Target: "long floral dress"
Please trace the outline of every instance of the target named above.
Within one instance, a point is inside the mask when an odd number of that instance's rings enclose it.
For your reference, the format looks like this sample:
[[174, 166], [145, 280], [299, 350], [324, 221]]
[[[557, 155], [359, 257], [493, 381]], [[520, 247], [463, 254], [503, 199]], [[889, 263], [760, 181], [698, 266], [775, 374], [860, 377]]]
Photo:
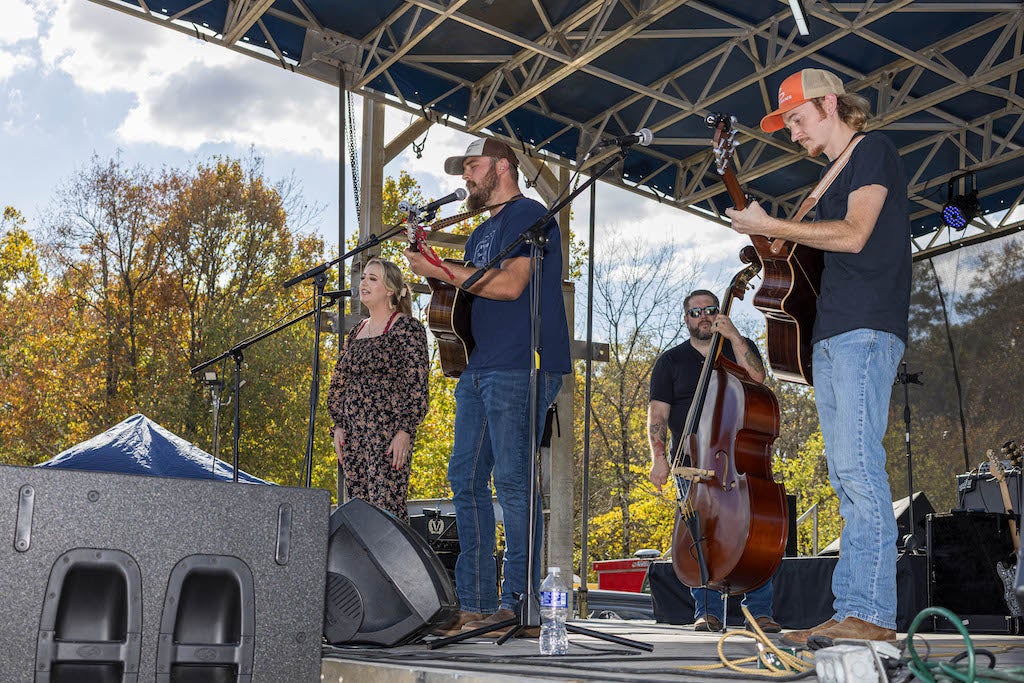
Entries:
[[[402, 315], [394, 318], [380, 336], [356, 339], [359, 325], [348, 336], [345, 352], [335, 367], [328, 392], [327, 407], [334, 424], [344, 429], [343, 470], [350, 497], [362, 499], [408, 522], [407, 497], [416, 429], [425, 416], [428, 404], [428, 356], [425, 328], [417, 319]], [[411, 436], [410, 456], [401, 469], [394, 470], [387, 452], [393, 438], [400, 429]]]

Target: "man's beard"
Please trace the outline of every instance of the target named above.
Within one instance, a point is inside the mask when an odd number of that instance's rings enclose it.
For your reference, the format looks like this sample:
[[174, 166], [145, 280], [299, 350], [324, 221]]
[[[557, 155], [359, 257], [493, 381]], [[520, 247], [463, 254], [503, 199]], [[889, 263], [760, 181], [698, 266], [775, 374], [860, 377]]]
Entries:
[[814, 158], [820, 156], [824, 151], [824, 146], [820, 145], [812, 147], [804, 147], [809, 157]]
[[481, 185], [473, 184], [473, 187], [467, 187], [470, 193], [466, 203], [469, 210], [474, 211], [481, 209], [488, 205], [493, 191], [497, 188], [498, 180], [493, 161], [491, 166], [485, 175]]
[[705, 341], [710, 340], [713, 336], [712, 326], [709, 324], [707, 331], [702, 331], [699, 322], [698, 325], [689, 329], [691, 338], [701, 341]]

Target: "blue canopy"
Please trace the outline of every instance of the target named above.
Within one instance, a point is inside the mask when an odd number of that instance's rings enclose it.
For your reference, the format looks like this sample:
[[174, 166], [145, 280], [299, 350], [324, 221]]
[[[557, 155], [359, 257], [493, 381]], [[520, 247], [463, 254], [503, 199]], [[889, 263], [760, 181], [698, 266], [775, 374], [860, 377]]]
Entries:
[[[167, 430], [141, 414], [135, 414], [100, 434], [66, 450], [51, 459], [35, 466], [184, 478], [233, 480], [233, 471], [231, 465], [215, 458], [204, 450]], [[247, 483], [272, 484], [239, 470], [237, 481]]]

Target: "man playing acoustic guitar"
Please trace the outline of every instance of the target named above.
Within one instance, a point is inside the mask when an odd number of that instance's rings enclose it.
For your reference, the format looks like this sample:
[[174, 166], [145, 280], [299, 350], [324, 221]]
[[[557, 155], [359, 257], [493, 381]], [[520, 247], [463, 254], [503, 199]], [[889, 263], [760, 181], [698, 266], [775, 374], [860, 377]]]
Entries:
[[[537, 434], [529, 434], [529, 392], [531, 368], [530, 246], [522, 244], [472, 286], [471, 330], [475, 346], [455, 389], [456, 407], [453, 453], [448, 465], [448, 478], [452, 488], [460, 546], [455, 575], [462, 612], [442, 632], [446, 634], [495, 624], [513, 618], [519, 595], [526, 593], [529, 522], [530, 439], [539, 439], [545, 416], [561, 385], [562, 375], [570, 372], [569, 337], [561, 287], [562, 253], [559, 228], [553, 218], [547, 225], [539, 295], [542, 309], [541, 348], [539, 360]], [[462, 176], [470, 193], [466, 204], [471, 211], [489, 206], [490, 218], [478, 226], [466, 242], [466, 257], [475, 264], [485, 265], [546, 213], [543, 205], [522, 195], [518, 186], [517, 157], [508, 146], [491, 138], [472, 141], [464, 155], [446, 159], [445, 172]], [[478, 268], [451, 264], [433, 265], [417, 250], [405, 250], [412, 272], [461, 286]], [[494, 560], [495, 522], [490, 485], [492, 470], [496, 493], [503, 512], [506, 545], [500, 603], [496, 594], [496, 569]], [[535, 593], [540, 579], [541, 503], [537, 497], [533, 576]], [[519, 634], [536, 635], [537, 629], [523, 629]]]
[[821, 175], [853, 144], [848, 163], [818, 201], [814, 222], [798, 222], [772, 217], [753, 201], [742, 211], [726, 210], [736, 232], [791, 241], [824, 251], [824, 264], [813, 332], [813, 382], [831, 483], [837, 494], [844, 523], [839, 558], [832, 580], [835, 616], [817, 627], [785, 634], [782, 641], [802, 647], [810, 636], [888, 641], [895, 639], [897, 527], [892, 509], [882, 438], [886, 430], [891, 386], [907, 340], [911, 269], [910, 234], [906, 180], [897, 148], [879, 132], [863, 133], [869, 114], [869, 103], [858, 95], [847, 94], [839, 78], [826, 70], [806, 69], [786, 77], [779, 90], [779, 107], [761, 120], [762, 129], [769, 133], [785, 128], [812, 158], [824, 153], [830, 162]]

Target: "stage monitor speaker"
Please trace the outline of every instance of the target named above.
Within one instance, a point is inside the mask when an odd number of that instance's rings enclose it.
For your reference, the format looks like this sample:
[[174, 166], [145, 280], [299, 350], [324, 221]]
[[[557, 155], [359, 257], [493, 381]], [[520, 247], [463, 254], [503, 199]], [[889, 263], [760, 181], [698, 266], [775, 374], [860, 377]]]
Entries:
[[[936, 512], [924, 492], [918, 491], [913, 494], [913, 507], [914, 529], [911, 529], [910, 520], [910, 506], [908, 496], [893, 502], [893, 510], [896, 517], [898, 532], [898, 544], [901, 549], [911, 550], [924, 548], [927, 537], [925, 520], [928, 515]], [[913, 534], [912, 546], [904, 547], [904, 539]]]
[[363, 643], [391, 646], [412, 642], [432, 627], [445, 623], [458, 612], [459, 604], [453, 585], [444, 567], [423, 538], [410, 527], [393, 516], [359, 499], [353, 499], [340, 507], [331, 515], [327, 570], [327, 586], [324, 605], [324, 637], [332, 644]]
[[1005, 586], [996, 566], [998, 562], [1004, 562], [1013, 555], [1013, 546], [1008, 523], [1010, 516], [1006, 514], [958, 511], [945, 514], [931, 514], [926, 517], [929, 584], [929, 605], [947, 608], [963, 618], [973, 615], [1009, 616]]
[[249, 484], [0, 465], [0, 492], [9, 502], [0, 508], [0, 528], [10, 535], [0, 551], [0, 593], [8, 603], [0, 627], [0, 668], [6, 681], [34, 681], [38, 683], [135, 683], [139, 681], [205, 683], [248, 683], [252, 681], [319, 681], [320, 675], [322, 618], [330, 499], [328, 491]]

